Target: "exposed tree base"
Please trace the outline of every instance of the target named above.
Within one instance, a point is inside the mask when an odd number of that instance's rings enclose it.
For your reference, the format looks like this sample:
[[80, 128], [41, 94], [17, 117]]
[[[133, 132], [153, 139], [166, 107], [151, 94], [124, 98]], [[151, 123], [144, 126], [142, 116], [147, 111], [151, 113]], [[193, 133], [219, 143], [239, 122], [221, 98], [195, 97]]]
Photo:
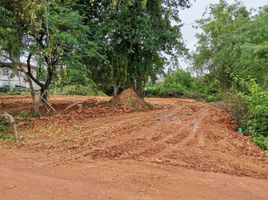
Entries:
[[115, 106], [123, 107], [123, 109], [130, 111], [136, 111], [147, 110], [151, 108], [151, 106], [150, 104], [146, 102], [140, 97], [138, 95], [132, 88], [130, 88], [123, 91], [118, 95], [116, 96], [111, 99], [110, 103]]

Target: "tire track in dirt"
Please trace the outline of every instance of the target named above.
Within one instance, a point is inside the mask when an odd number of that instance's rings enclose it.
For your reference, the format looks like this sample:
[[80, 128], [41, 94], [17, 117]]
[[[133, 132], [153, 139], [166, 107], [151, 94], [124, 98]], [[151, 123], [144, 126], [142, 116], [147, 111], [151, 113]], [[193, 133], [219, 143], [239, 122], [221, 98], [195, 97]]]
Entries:
[[[192, 120], [181, 122], [183, 121], [179, 121], [179, 125], [178, 128], [174, 127], [173, 128], [174, 131], [169, 131], [171, 132], [160, 139], [160, 140], [156, 141], [152, 141], [149, 148], [143, 148], [138, 151], [135, 152], [136, 156], [147, 156], [145, 157], [152, 156], [157, 156], [161, 155], [175, 151], [179, 148], [187, 145], [187, 143], [191, 141], [197, 134], [199, 138], [198, 144], [202, 147], [204, 146], [204, 136], [197, 132], [199, 128], [202, 119], [200, 120], [195, 120], [193, 123]], [[179, 135], [180, 140], [177, 140], [174, 144], [174, 138], [178, 138]], [[183, 133], [189, 133], [188, 136]], [[159, 149], [159, 147], [162, 147], [162, 150]], [[193, 126], [193, 130], [191, 130], [192, 125]], [[176, 117], [175, 120], [179, 120]], [[169, 121], [168, 123], [173, 123]]]
[[[146, 150], [146, 143], [147, 143], [154, 138], [161, 136], [154, 134], [150, 136], [150, 134], [161, 131], [162, 126], [170, 120], [176, 116], [173, 111], [169, 110], [165, 111], [153, 113], [149, 116], [145, 116], [149, 118], [142, 119], [142, 122], [138, 122], [138, 124], [135, 128], [140, 131], [138, 132], [132, 129], [131, 131], [135, 131], [133, 134], [131, 133], [120, 135], [119, 137], [115, 137], [110, 140], [104, 142], [104, 143], [96, 152], [92, 151], [88, 151], [86, 155], [90, 156], [90, 154], [97, 155], [94, 153], [101, 152], [107, 156], [108, 153], [113, 154], [119, 156], [124, 153], [126, 158], [136, 158], [135, 154], [139, 151]], [[160, 114], [165, 117], [159, 121], [157, 120]], [[120, 125], [115, 128], [122, 128]], [[113, 130], [118, 132], [118, 129]], [[133, 124], [131, 121], [128, 123]], [[121, 152], [115, 152], [119, 150]], [[119, 124], [121, 123], [119, 120]], [[176, 113], [176, 108], [175, 111]]]
[[62, 162], [78, 160], [82, 162], [86, 162], [93, 159], [99, 161], [110, 159], [115, 160], [126, 159], [149, 163], [154, 162], [164, 165], [172, 165], [185, 167], [205, 171], [219, 172], [244, 176], [249, 176], [261, 178], [268, 178], [268, 154], [261, 150], [252, 143], [250, 139], [236, 132], [230, 113], [212, 105], [200, 102], [188, 101], [180, 101], [176, 99], [154, 99], [153, 102], [169, 106], [150, 111], [142, 112], [126, 113], [122, 111], [118, 112], [110, 108], [83, 109], [81, 113], [75, 112], [66, 113], [66, 116], [52, 116], [47, 120], [39, 120], [33, 128], [25, 128], [23, 131], [25, 138], [23, 145], [19, 149], [27, 151], [36, 152], [54, 156], [51, 160], [55, 158], [55, 162]]

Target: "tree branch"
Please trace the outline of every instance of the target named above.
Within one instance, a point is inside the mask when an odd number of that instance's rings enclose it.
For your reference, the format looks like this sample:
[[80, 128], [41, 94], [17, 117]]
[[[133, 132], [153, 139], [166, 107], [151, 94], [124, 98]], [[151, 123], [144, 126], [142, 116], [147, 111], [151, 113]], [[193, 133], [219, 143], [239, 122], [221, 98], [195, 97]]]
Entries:
[[32, 53], [29, 53], [27, 60], [27, 74], [30, 78], [31, 79], [38, 85], [41, 87], [43, 87], [43, 84], [34, 77], [31, 70], [31, 61]]

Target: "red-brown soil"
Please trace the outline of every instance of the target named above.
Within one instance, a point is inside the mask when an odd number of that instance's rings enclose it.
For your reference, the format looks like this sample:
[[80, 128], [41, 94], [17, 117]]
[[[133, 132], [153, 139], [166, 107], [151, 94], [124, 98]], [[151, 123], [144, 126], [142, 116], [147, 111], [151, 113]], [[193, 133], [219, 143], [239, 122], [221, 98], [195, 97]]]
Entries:
[[[104, 102], [106, 102], [112, 98], [108, 97], [98, 97], [98, 98], [91, 96], [92, 97], [80, 96], [51, 96], [53, 97], [49, 97], [49, 103], [58, 111], [62, 111], [64, 110], [73, 103], [78, 103], [83, 105], [94, 104]], [[28, 96], [10, 96], [4, 97], [6, 96], [1, 96], [0, 99], [0, 114], [4, 113], [2, 112], [18, 113], [22, 111], [25, 111], [30, 112], [33, 110], [32, 105], [32, 99]], [[45, 109], [42, 105], [41, 107], [41, 111], [45, 110]]]
[[[43, 117], [38, 120], [21, 122], [17, 127], [23, 138], [19, 144], [2, 143], [0, 149], [0, 199], [117, 199], [268, 199], [268, 153], [261, 150], [246, 137], [237, 132], [230, 112], [210, 104], [180, 99], [145, 99], [154, 106], [151, 111], [137, 112], [127, 112], [120, 107], [98, 106], [85, 106], [67, 113]], [[79, 101], [87, 102], [93, 99], [98, 102], [108, 102], [111, 98], [83, 97], [58, 97], [50, 98], [55, 105], [64, 101], [66, 105]], [[19, 106], [23, 104], [15, 99], [0, 98], [0, 102], [6, 105], [2, 111], [11, 109], [10, 104]], [[29, 107], [31, 102], [29, 98], [25, 96], [23, 103], [29, 102]], [[14, 107], [12, 111], [16, 111]]]
[[111, 102], [111, 105], [115, 106], [119, 106], [123, 108], [126, 111], [144, 111], [149, 109], [150, 107], [150, 105], [143, 100], [145, 99], [140, 98], [135, 91], [131, 88], [130, 88], [123, 91], [118, 95], [112, 98], [110, 102]]

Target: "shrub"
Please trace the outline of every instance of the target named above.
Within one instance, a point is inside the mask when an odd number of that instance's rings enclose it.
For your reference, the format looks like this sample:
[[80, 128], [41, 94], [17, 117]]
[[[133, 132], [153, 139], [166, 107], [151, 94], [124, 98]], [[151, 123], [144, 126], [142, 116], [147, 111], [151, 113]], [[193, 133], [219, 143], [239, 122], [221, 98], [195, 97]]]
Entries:
[[2, 121], [0, 121], [0, 143], [1, 141], [5, 142], [9, 142], [16, 141], [16, 139], [13, 134], [11, 134], [12, 132], [10, 126], [6, 123]]
[[101, 91], [98, 90], [98, 89], [91, 85], [86, 86], [78, 84], [79, 85], [72, 85], [64, 86], [62, 89], [58, 88], [54, 88], [51, 92], [53, 93], [51, 94], [68, 95], [73, 95], [90, 96], [105, 96], [105, 94]]
[[166, 97], [177, 97], [182, 96], [186, 94], [187, 90], [185, 87], [178, 83], [179, 84], [169, 83], [163, 83], [165, 84], [154, 85], [147, 87], [147, 92], [148, 96]]
[[40, 117], [38, 114], [34, 113], [30, 113], [26, 111], [22, 111], [22, 113], [21, 111], [19, 115], [22, 119], [26, 120], [31, 121], [29, 120], [35, 119]]
[[257, 134], [256, 133], [253, 137], [253, 141], [259, 146], [263, 149], [266, 150], [268, 150], [268, 137], [265, 137], [261, 135]]
[[244, 134], [253, 136], [253, 141], [262, 148], [268, 150], [268, 91], [263, 89], [253, 80], [246, 81], [241, 79], [241, 85], [243, 88], [243, 92], [231, 93], [233, 94], [229, 97], [229, 101], [234, 109], [234, 117], [240, 126], [245, 130]]
[[164, 83], [164, 84], [160, 86], [159, 92], [160, 96], [165, 97], [175, 97], [184, 96], [182, 95], [186, 94], [187, 89], [182, 85], [179, 83]]
[[31, 120], [32, 118], [31, 114], [25, 111], [23, 111], [20, 113], [20, 117], [21, 117], [26, 120]]
[[8, 125], [7, 127], [6, 123], [0, 121], [0, 132], [1, 134], [5, 134], [8, 133], [9, 129], [8, 131]]
[[260, 134], [267, 137], [268, 135], [268, 91], [265, 91], [260, 88], [259, 85], [254, 82], [251, 82], [248, 86], [249, 92], [250, 90], [250, 95], [246, 96], [248, 102], [250, 115], [248, 125], [248, 129], [250, 133], [255, 134], [255, 133]]
[[247, 124], [249, 120], [249, 112], [248, 103], [244, 95], [236, 90], [232, 89], [227, 93], [225, 94], [224, 99], [227, 104], [232, 108], [233, 112], [233, 116], [234, 120], [238, 123], [239, 126], [245, 128], [243, 129], [247, 129]]

